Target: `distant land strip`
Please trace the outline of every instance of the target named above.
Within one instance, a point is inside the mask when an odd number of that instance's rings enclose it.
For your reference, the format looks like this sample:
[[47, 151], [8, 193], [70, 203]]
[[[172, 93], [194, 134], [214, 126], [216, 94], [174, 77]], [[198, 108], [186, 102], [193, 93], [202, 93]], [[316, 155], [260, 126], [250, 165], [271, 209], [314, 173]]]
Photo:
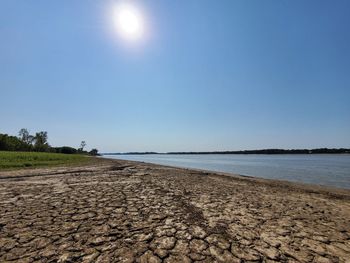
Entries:
[[350, 154], [350, 149], [342, 148], [318, 148], [316, 149], [270, 149], [252, 150], [230, 151], [204, 151], [196, 152], [192, 151], [188, 152], [168, 152], [164, 153], [154, 152], [141, 152], [109, 153], [103, 153], [103, 155], [136, 155], [159, 154]]

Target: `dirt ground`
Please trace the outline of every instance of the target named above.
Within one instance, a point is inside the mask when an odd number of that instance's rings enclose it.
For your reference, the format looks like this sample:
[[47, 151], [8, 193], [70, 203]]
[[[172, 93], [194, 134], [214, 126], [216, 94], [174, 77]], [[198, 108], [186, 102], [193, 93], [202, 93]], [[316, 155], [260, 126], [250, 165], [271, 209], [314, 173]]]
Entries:
[[83, 167], [74, 167], [0, 172], [0, 262], [165, 262], [350, 262], [350, 191], [310, 186], [238, 176], [226, 176], [208, 172], [168, 167], [136, 162], [102, 160]]

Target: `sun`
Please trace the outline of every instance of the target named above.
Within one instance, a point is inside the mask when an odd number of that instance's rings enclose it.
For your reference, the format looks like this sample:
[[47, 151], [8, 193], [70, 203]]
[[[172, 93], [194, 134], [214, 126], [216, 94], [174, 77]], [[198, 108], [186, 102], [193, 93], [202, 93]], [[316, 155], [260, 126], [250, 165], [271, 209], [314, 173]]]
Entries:
[[136, 6], [131, 3], [125, 2], [119, 2], [115, 7], [113, 15], [114, 21], [115, 26], [119, 35], [124, 39], [131, 41], [137, 41], [141, 39], [144, 35], [145, 28], [145, 23], [143, 15], [141, 11]]

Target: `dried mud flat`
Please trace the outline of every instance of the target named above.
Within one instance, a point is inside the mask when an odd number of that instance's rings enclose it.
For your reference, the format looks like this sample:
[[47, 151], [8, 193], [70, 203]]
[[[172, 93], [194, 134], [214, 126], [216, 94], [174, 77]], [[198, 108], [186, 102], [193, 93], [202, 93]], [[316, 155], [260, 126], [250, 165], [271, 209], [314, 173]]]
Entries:
[[223, 176], [213, 173], [167, 167], [135, 162], [102, 160], [83, 167], [74, 167], [0, 172], [0, 262], [188, 262], [350, 262], [350, 191], [307, 186], [252, 178]]

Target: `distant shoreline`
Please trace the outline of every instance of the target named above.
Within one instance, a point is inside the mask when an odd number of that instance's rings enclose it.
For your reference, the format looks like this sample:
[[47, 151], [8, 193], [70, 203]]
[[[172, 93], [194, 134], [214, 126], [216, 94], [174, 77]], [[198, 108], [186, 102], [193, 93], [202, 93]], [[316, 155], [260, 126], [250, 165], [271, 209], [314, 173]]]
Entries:
[[186, 154], [190, 155], [191, 154], [267, 154], [271, 155], [278, 154], [350, 154], [350, 149], [342, 148], [319, 148], [315, 149], [271, 149], [253, 150], [231, 151], [201, 151], [197, 152], [193, 151], [189, 152], [167, 152], [163, 153], [155, 152], [136, 152], [114, 153], [104, 153], [101, 155], [137, 155], [160, 154], [182, 154], [182, 155]]

